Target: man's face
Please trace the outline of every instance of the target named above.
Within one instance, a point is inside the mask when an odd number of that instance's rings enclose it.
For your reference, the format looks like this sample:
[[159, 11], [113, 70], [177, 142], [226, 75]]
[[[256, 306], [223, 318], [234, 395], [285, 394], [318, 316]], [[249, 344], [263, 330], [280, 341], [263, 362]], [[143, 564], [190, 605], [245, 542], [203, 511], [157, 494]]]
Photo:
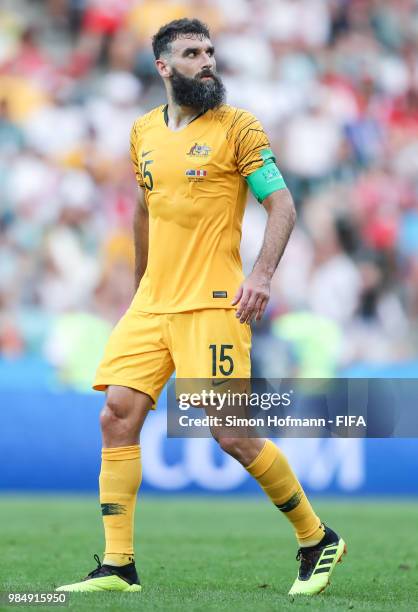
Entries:
[[[204, 73], [210, 74], [216, 72], [216, 61], [214, 55], [214, 48], [210, 39], [189, 35], [184, 35], [171, 43], [171, 52], [169, 60], [170, 66], [174, 68], [188, 78], [197, 78]], [[206, 77], [199, 77], [207, 80], [211, 77]]]
[[170, 81], [173, 97], [176, 104], [191, 107], [204, 112], [221, 104], [225, 98], [225, 90], [221, 80], [216, 73], [216, 62], [214, 56], [214, 47], [209, 39], [190, 35], [181, 37], [171, 43], [171, 53], [161, 61], [160, 73]]

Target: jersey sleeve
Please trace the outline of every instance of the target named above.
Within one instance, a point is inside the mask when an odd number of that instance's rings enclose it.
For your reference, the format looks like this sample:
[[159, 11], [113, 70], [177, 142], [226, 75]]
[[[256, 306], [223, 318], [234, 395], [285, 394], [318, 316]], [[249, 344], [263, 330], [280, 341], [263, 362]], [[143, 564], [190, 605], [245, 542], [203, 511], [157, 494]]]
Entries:
[[226, 136], [234, 150], [238, 170], [242, 176], [246, 177], [263, 165], [263, 161], [260, 154], [262, 150], [270, 148], [270, 142], [259, 120], [253, 115], [247, 111], [236, 109], [231, 118], [229, 129], [228, 129]]
[[139, 143], [139, 138], [138, 119], [133, 125], [131, 130], [130, 139], [130, 154], [134, 169], [137, 182], [140, 187], [144, 187], [144, 183], [140, 166], [138, 157]]

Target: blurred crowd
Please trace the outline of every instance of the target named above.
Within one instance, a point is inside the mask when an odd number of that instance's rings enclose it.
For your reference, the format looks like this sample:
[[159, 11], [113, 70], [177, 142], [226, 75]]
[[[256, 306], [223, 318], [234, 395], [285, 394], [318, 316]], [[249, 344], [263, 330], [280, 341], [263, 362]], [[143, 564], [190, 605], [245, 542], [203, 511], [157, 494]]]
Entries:
[[[265, 126], [298, 210], [298, 225], [273, 282], [271, 300], [266, 319], [254, 328], [254, 375], [334, 376], [357, 364], [385, 364], [410, 362], [418, 357], [418, 1], [407, 0], [177, 0], [3, 0], [0, 9], [0, 349], [3, 363], [39, 358], [56, 369], [61, 383], [81, 389], [87, 388], [110, 329], [129, 305], [133, 291], [132, 217], [136, 188], [128, 153], [130, 127], [137, 116], [164, 101], [164, 91], [154, 67], [150, 38], [163, 23], [184, 16], [197, 16], [211, 27], [219, 69], [228, 91], [228, 103], [253, 111]], [[264, 208], [250, 200], [245, 218], [242, 254], [246, 271], [250, 269], [261, 243], [265, 220]]]

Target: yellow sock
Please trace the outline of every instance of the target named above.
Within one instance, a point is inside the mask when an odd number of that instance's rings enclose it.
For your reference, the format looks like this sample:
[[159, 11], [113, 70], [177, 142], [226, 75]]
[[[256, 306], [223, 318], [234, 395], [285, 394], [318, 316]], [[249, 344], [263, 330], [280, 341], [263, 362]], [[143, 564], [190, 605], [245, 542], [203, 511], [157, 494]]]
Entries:
[[299, 482], [291, 468], [286, 458], [279, 448], [268, 439], [257, 457], [246, 469], [257, 481], [276, 506], [282, 511], [292, 524], [295, 530], [298, 541], [301, 546], [312, 546], [318, 543], [324, 535], [324, 529], [320, 520], [314, 512]]
[[102, 449], [102, 463], [99, 481], [100, 491], [100, 502], [102, 511], [106, 543], [104, 563], [112, 565], [121, 566], [132, 562], [134, 557], [133, 541], [134, 527], [134, 517], [137, 494], [142, 476], [139, 445]]

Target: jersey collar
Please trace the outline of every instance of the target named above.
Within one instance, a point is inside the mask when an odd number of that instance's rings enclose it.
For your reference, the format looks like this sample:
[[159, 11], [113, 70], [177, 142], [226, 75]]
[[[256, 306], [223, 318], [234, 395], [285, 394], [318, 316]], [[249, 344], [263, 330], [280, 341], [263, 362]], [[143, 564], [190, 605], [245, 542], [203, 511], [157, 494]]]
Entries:
[[[165, 125], [168, 127], [168, 104], [166, 104], [163, 109], [163, 113]], [[199, 114], [190, 121], [185, 127], [186, 127], [195, 121], [203, 115], [206, 113], [204, 112], [202, 112]]]

